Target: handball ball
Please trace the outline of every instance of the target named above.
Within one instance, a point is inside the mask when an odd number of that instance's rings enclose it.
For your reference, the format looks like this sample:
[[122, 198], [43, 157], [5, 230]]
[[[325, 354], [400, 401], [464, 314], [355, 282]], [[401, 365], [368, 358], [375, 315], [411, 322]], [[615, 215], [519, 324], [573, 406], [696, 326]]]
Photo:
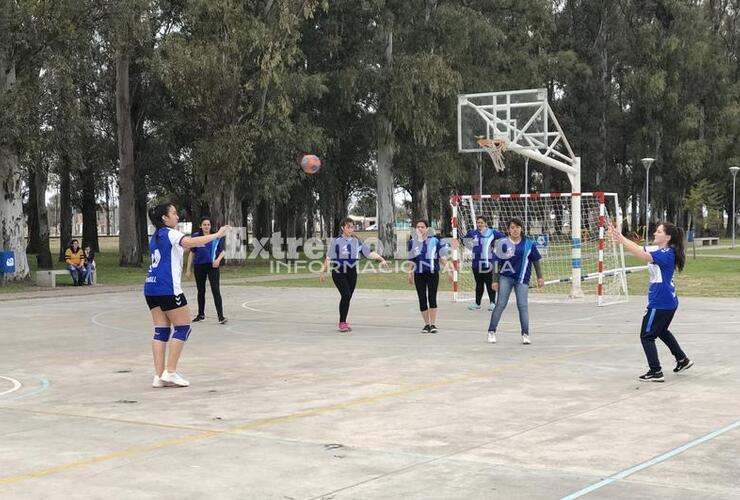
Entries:
[[321, 166], [321, 162], [319, 158], [315, 155], [310, 154], [308, 155], [304, 155], [301, 160], [301, 167], [304, 172], [311, 175], [316, 174], [319, 170]]

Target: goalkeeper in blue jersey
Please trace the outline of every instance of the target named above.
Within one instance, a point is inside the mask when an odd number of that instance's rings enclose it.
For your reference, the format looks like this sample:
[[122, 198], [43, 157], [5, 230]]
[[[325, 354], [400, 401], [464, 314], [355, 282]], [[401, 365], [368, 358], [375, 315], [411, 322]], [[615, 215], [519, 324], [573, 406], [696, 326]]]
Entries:
[[495, 259], [494, 250], [495, 241], [507, 237], [504, 233], [492, 228], [488, 227], [487, 219], [483, 216], [478, 216], [476, 220], [477, 229], [468, 231], [464, 238], [465, 245], [471, 249], [473, 254], [472, 265], [472, 270], [476, 285], [475, 292], [475, 303], [468, 306], [469, 310], [480, 310], [484, 289], [486, 290], [489, 300], [489, 311], [493, 310], [496, 299], [496, 293], [493, 287], [493, 279]]

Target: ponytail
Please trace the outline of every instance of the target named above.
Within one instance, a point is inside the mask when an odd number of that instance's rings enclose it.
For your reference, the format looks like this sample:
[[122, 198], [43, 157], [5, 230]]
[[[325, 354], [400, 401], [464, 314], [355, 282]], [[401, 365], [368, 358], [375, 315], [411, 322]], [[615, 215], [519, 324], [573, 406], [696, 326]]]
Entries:
[[680, 273], [684, 268], [686, 259], [685, 236], [683, 229], [670, 222], [663, 222], [659, 225], [662, 225], [665, 233], [670, 237], [669, 246], [673, 248], [675, 253], [675, 267]]
[[151, 222], [155, 227], [155, 239], [159, 240], [158, 239], [158, 230], [165, 226], [164, 222], [162, 219], [169, 211], [172, 204], [167, 203], [165, 204], [161, 204], [149, 209], [148, 214], [149, 218]]

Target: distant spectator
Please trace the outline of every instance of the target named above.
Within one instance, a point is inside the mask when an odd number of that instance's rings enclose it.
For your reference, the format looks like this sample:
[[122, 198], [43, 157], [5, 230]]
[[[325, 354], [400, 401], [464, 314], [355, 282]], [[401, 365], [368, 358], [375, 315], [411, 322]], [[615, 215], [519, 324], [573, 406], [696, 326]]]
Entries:
[[93, 285], [93, 275], [96, 268], [95, 255], [95, 250], [94, 252], [88, 244], [84, 249], [85, 261], [85, 283], [89, 285]]
[[80, 286], [84, 285], [86, 280], [85, 259], [85, 255], [83, 251], [80, 247], [77, 239], [73, 239], [65, 253], [65, 261], [67, 265], [67, 270], [71, 273], [74, 286]]

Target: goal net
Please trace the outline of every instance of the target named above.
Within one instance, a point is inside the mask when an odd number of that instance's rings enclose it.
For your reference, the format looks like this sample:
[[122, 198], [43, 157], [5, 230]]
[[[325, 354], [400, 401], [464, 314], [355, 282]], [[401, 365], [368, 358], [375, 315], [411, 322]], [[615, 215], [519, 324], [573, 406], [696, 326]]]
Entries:
[[476, 229], [476, 218], [482, 215], [486, 218], [489, 226], [505, 233], [507, 221], [514, 216], [524, 221], [524, 235], [536, 243], [540, 253], [545, 282], [545, 288], [530, 287], [530, 299], [536, 301], [560, 301], [566, 298], [576, 299], [592, 295], [599, 306], [627, 301], [628, 293], [623, 248], [605, 236], [610, 220], [620, 227], [619, 207], [616, 193], [590, 193], [551, 193], [474, 195], [456, 196], [452, 199], [453, 255], [454, 274], [453, 288], [455, 301], [473, 300], [475, 284], [472, 272], [472, 241], [465, 238], [468, 231]]

